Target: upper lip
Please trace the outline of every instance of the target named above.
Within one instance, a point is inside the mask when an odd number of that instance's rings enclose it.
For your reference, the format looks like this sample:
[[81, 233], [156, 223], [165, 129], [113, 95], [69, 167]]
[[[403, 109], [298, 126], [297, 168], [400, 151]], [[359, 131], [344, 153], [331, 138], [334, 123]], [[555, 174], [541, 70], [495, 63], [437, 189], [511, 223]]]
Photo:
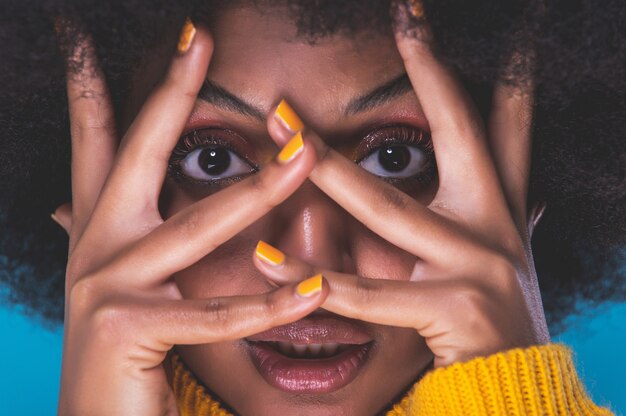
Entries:
[[361, 322], [330, 314], [312, 314], [298, 321], [270, 329], [245, 338], [247, 341], [256, 342], [287, 342], [297, 344], [316, 344], [329, 343], [352, 344], [363, 344], [373, 341], [372, 337], [366, 330]]

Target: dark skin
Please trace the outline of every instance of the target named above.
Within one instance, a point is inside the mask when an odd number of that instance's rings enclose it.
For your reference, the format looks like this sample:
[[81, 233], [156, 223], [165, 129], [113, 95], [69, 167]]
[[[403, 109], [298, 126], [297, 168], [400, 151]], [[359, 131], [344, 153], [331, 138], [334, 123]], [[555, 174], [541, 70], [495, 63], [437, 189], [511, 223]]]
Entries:
[[[73, 219], [64, 222], [70, 234], [66, 331], [60, 413], [79, 413], [83, 408], [104, 413], [149, 414], [175, 410], [161, 363], [173, 345], [198, 378], [240, 414], [368, 414], [381, 409], [433, 364], [437, 367], [510, 348], [546, 342], [548, 338], [529, 252], [526, 198], [530, 141], [527, 126], [516, 124], [529, 101], [522, 93], [499, 89], [489, 137], [485, 135], [479, 120], [457, 81], [433, 58], [426, 44], [414, 39], [364, 33], [354, 38], [337, 37], [313, 46], [295, 41], [293, 26], [280, 17], [245, 9], [227, 10], [211, 28], [212, 38], [200, 28], [188, 51], [173, 59], [165, 79], [152, 93], [138, 85], [135, 103], [149, 96], [130, 124], [117, 153], [105, 87], [99, 78], [70, 79], [68, 86], [73, 126]], [[302, 397], [280, 391], [264, 382], [246, 356], [244, 338], [266, 329], [300, 319], [318, 309], [364, 322], [376, 345], [355, 381], [329, 394]], [[238, 150], [262, 170], [249, 177], [210, 186], [165, 177], [167, 163], [181, 133], [215, 127], [236, 130]], [[438, 181], [418, 170], [429, 181], [384, 181], [364, 169], [363, 135], [392, 124], [429, 134], [437, 157]], [[274, 110], [280, 98], [286, 98], [305, 120], [303, 152], [284, 165], [272, 157], [295, 133]], [[268, 241], [288, 256], [279, 267], [268, 265], [252, 254], [258, 240]], [[319, 271], [325, 276], [322, 289], [309, 298], [297, 295], [295, 284]], [[400, 86], [383, 101], [370, 98], [395, 82]], [[200, 89], [205, 79], [220, 87], [221, 94]], [[224, 105], [224, 90], [237, 99], [239, 107]], [[86, 389], [93, 376], [102, 381], [97, 392]], [[413, 88], [401, 87], [405, 70]], [[242, 115], [242, 103], [254, 110]], [[85, 89], [98, 92], [85, 100]], [[152, 58], [164, 63], [167, 54]], [[426, 148], [412, 145], [426, 156]]]

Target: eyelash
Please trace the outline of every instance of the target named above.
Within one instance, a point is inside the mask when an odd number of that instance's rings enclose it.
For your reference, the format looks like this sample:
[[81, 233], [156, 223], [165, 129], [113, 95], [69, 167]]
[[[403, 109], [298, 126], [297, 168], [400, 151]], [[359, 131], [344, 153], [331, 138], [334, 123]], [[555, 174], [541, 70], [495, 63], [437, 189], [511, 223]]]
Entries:
[[419, 186], [430, 182], [436, 177], [437, 171], [433, 145], [430, 134], [421, 129], [415, 127], [403, 125], [388, 125], [377, 128], [373, 131], [365, 136], [362, 140], [355, 153], [359, 155], [355, 162], [358, 164], [378, 150], [386, 145], [400, 145], [413, 146], [417, 147], [425, 153], [428, 158], [428, 164], [425, 168], [423, 174], [408, 178], [380, 178], [383, 180], [401, 188], [408, 192], [412, 186]]
[[362, 145], [359, 146], [356, 153], [361, 155], [355, 162], [359, 163], [364, 159], [372, 154], [372, 153], [385, 145], [409, 145], [416, 146], [428, 154], [434, 153], [432, 143], [428, 134], [422, 130], [417, 128], [399, 125], [389, 125], [380, 127], [365, 136], [361, 141]]

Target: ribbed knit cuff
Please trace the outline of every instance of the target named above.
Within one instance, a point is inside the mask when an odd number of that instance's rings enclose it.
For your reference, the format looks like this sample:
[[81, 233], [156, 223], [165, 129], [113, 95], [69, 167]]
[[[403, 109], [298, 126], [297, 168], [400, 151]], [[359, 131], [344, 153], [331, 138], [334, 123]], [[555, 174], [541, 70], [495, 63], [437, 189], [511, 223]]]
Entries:
[[465, 363], [459, 363], [433, 371], [425, 376], [410, 393], [408, 415], [448, 416], [501, 415], [612, 415], [609, 410], [596, 406], [587, 395], [578, 377], [568, 348], [562, 345], [551, 344], [523, 349], [516, 349], [492, 355], [485, 358], [477, 358]]
[[169, 356], [171, 361], [172, 375], [170, 383], [177, 401], [178, 408], [180, 416], [233, 416], [221, 407], [220, 403], [214, 400], [208, 393], [204, 386], [199, 383], [191, 372], [182, 361], [183, 360], [173, 351]]

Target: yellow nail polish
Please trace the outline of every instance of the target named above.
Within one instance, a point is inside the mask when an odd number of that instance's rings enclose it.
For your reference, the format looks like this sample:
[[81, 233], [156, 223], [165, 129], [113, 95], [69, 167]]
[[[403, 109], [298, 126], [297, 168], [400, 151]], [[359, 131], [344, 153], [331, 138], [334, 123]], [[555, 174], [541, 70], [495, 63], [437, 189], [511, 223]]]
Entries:
[[277, 266], [283, 263], [285, 259], [285, 255], [279, 250], [274, 247], [263, 241], [259, 241], [256, 247], [255, 253], [258, 258], [265, 262], [273, 266]]
[[301, 132], [297, 132], [293, 137], [283, 148], [280, 152], [277, 157], [279, 163], [284, 164], [288, 163], [304, 150], [304, 145], [302, 136]]
[[188, 51], [192, 43], [197, 31], [194, 25], [191, 20], [187, 18], [181, 32], [179, 40], [177, 47], [178, 53], [182, 55]]
[[300, 131], [304, 128], [304, 124], [299, 117], [287, 102], [283, 99], [279, 104], [277, 108], [275, 113], [278, 118], [284, 123], [289, 130], [294, 133]]
[[424, 17], [424, 11], [423, 6], [421, 0], [409, 0], [409, 5], [410, 11], [414, 18], [420, 19]]
[[305, 280], [298, 284], [296, 290], [297, 294], [303, 297], [309, 297], [313, 296], [318, 293], [322, 290], [322, 283], [323, 281], [322, 274], [318, 274]]

